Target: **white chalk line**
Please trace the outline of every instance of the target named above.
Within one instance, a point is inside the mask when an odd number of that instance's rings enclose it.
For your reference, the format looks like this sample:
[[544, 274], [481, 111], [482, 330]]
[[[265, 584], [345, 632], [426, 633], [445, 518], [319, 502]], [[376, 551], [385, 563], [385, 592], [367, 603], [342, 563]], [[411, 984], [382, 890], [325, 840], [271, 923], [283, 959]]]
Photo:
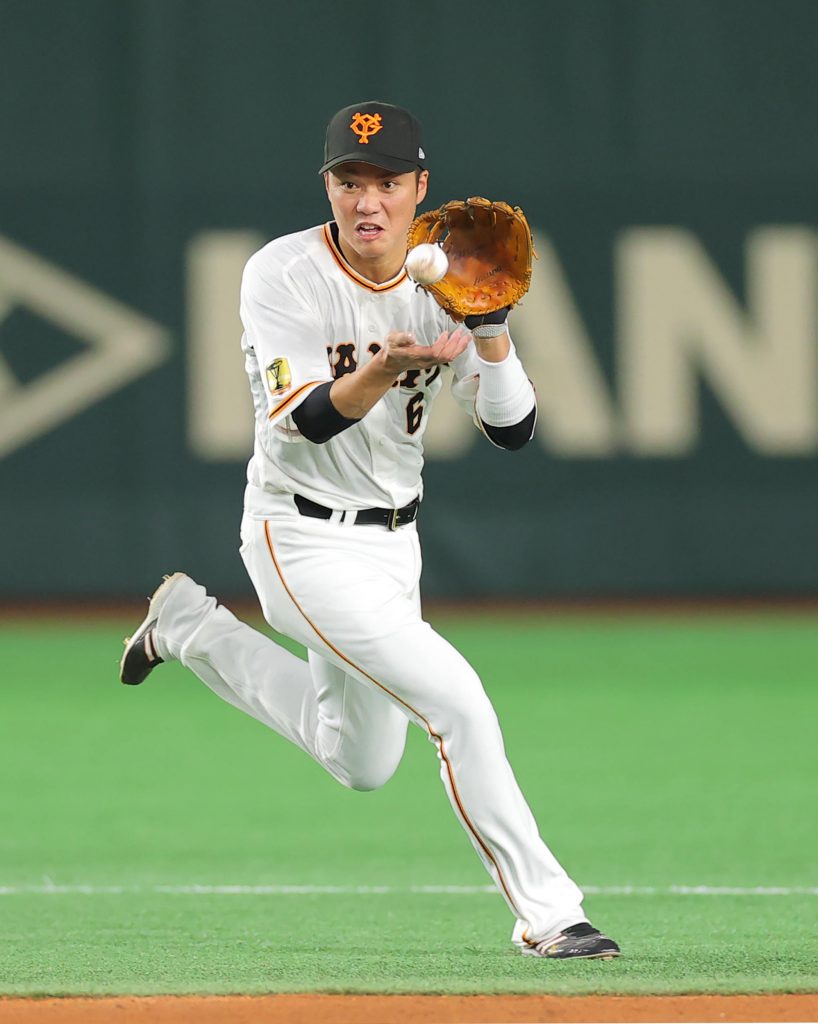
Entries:
[[[471, 886], [437, 885], [412, 886], [272, 885], [208, 885], [204, 884], [170, 885], [126, 885], [58, 884], [48, 880], [40, 884], [0, 885], [0, 896], [31, 895], [81, 895], [96, 896], [119, 895], [178, 895], [211, 896], [231, 895], [244, 896], [304, 896], [453, 895], [463, 896], [496, 895], [498, 891], [494, 885]], [[818, 887], [761, 886], [753, 887], [672, 885], [664, 887], [623, 885], [619, 886], [589, 886], [581, 886], [587, 896], [694, 896], [711, 897], [730, 896], [753, 897], [792, 896], [818, 896]]]

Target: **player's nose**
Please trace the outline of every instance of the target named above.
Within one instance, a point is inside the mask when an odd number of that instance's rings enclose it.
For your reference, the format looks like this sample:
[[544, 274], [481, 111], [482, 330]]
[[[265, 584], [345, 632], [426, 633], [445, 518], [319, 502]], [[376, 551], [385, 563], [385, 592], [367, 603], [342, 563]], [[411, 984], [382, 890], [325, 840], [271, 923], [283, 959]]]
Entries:
[[369, 214], [377, 212], [380, 208], [380, 198], [377, 191], [364, 189], [359, 195], [356, 208], [358, 213], [365, 214]]

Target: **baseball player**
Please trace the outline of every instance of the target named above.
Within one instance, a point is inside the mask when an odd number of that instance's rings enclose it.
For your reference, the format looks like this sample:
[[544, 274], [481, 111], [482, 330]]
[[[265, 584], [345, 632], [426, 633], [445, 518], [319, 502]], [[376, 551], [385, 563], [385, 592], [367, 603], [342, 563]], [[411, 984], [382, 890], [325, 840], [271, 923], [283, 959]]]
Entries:
[[401, 761], [408, 722], [420, 725], [436, 748], [442, 780], [453, 809], [516, 920], [512, 940], [525, 954], [547, 958], [612, 958], [620, 953], [616, 943], [591, 926], [581, 908], [582, 894], [544, 843], [508, 763], [496, 715], [472, 666], [422, 618], [419, 591], [421, 557], [416, 524], [422, 495], [422, 442], [431, 408], [449, 366], [454, 394], [493, 445], [517, 450], [532, 438], [536, 414], [535, 396], [506, 329], [507, 310], [457, 326], [426, 291], [416, 288], [405, 273], [407, 233], [429, 183], [419, 124], [406, 109], [375, 101], [340, 109], [327, 127], [323, 179], [333, 220], [272, 241], [249, 259], [241, 286], [242, 345], [255, 408], [255, 450], [249, 463], [240, 551], [268, 623], [308, 648], [306, 663], [236, 618], [185, 573], [168, 576], [153, 595], [146, 618], [126, 645], [119, 670], [122, 683], [139, 684], [161, 662], [180, 660], [218, 695], [298, 745], [342, 784], [361, 791], [384, 786]]

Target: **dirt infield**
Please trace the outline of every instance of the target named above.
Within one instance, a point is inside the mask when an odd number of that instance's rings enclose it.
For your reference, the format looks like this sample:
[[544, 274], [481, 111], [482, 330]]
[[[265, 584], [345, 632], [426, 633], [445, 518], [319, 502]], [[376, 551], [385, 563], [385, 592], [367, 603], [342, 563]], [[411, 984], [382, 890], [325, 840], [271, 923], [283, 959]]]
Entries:
[[725, 995], [568, 997], [530, 996], [469, 996], [283, 995], [247, 997], [143, 997], [0, 1000], [0, 1024], [158, 1024], [544, 1024], [548, 1022], [697, 1022], [818, 1021], [818, 994]]

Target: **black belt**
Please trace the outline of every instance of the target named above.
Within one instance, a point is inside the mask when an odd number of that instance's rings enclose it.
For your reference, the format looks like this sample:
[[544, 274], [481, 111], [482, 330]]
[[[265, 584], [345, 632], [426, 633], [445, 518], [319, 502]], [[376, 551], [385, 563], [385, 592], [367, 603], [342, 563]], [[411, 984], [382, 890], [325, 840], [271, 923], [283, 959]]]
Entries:
[[[354, 521], [356, 525], [380, 525], [392, 530], [410, 524], [417, 518], [420, 501], [417, 497], [412, 502], [400, 509], [368, 508], [357, 511]], [[333, 515], [333, 510], [295, 493], [294, 500], [300, 515], [327, 520]], [[341, 517], [342, 523], [344, 518], [350, 512], [342, 512]]]

